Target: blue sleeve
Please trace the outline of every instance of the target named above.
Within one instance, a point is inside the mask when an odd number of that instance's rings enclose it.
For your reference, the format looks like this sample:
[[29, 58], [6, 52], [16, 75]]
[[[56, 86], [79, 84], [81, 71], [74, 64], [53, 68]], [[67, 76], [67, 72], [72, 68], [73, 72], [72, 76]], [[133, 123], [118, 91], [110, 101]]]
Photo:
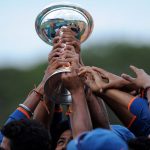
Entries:
[[[27, 118], [23, 113], [18, 110], [15, 110], [9, 117], [5, 124], [5, 125], [8, 124], [8, 123], [16, 120], [27, 119]], [[0, 133], [0, 144], [2, 142], [3, 136], [1, 132]]]
[[9, 117], [5, 124], [9, 124], [8, 123], [16, 120], [27, 119], [27, 118], [23, 113], [18, 110], [15, 110]]
[[130, 128], [130, 130], [134, 132], [135, 135], [140, 136], [148, 136], [150, 133], [150, 111], [148, 105], [148, 101], [146, 99], [140, 98], [136, 98], [132, 103], [130, 107], [130, 112], [136, 116], [136, 120], [133, 123]]
[[145, 121], [145, 119], [150, 121], [150, 112], [148, 104], [148, 101], [146, 99], [140, 98], [136, 98], [132, 103], [130, 107], [130, 112], [136, 116], [137, 118], [144, 119]]
[[112, 131], [118, 136], [126, 142], [127, 142], [131, 139], [135, 138], [134, 134], [125, 127], [124, 127], [120, 125], [111, 125]]

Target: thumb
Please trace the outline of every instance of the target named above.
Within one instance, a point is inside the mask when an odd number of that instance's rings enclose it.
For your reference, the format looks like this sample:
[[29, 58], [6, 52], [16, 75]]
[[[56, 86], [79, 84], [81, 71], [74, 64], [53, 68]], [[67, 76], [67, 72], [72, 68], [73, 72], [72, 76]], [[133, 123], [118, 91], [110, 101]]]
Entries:
[[131, 76], [126, 74], [122, 74], [121, 77], [130, 82], [132, 82], [136, 79], [132, 77]]

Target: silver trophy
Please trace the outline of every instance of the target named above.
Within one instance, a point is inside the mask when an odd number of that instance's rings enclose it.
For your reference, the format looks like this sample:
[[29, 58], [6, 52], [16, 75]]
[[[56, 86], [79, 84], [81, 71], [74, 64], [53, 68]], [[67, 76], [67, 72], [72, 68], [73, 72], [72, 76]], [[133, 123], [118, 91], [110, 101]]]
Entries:
[[[53, 46], [53, 38], [55, 37], [56, 33], [60, 28], [69, 27], [75, 32], [76, 32], [76, 38], [78, 38], [82, 44], [89, 36], [91, 33], [93, 29], [93, 20], [90, 14], [84, 9], [76, 5], [68, 4], [52, 4], [44, 9], [37, 17], [35, 23], [35, 25], [36, 31], [40, 38], [48, 44]], [[49, 76], [44, 86], [44, 90], [47, 97], [55, 101], [56, 104], [70, 104], [72, 100], [70, 92], [64, 87], [61, 81], [61, 73], [67, 72], [71, 72], [70, 67], [68, 67], [62, 66], [62, 67], [58, 69], [53, 73]]]

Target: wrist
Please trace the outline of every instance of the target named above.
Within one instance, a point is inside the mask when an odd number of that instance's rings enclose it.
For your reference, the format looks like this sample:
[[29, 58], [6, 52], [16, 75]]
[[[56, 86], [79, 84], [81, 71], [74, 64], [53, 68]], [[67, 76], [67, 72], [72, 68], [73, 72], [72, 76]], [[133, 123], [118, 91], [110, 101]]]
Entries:
[[79, 93], [84, 93], [84, 88], [83, 87], [79, 87], [75, 89], [71, 89], [70, 92], [72, 95]]
[[44, 95], [44, 82], [42, 82], [34, 89], [38, 92], [42, 94], [40, 95]]

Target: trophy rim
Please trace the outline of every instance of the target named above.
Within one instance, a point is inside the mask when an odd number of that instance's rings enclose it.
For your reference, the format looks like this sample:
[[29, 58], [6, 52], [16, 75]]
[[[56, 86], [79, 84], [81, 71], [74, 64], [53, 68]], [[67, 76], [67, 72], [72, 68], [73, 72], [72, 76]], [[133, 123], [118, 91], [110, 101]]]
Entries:
[[36, 32], [41, 39], [48, 44], [52, 46], [53, 46], [53, 42], [49, 40], [47, 40], [44, 38], [43, 37], [41, 32], [39, 28], [43, 19], [39, 19], [42, 18], [44, 18], [48, 12], [52, 12], [56, 10], [63, 9], [61, 8], [66, 8], [72, 10], [73, 10], [81, 14], [86, 20], [88, 24], [89, 30], [88, 34], [86, 36], [81, 42], [82, 43], [87, 40], [87, 39], [90, 35], [92, 32], [94, 25], [93, 19], [90, 13], [86, 10], [75, 4], [71, 4], [65, 3], [67, 4], [53, 3], [55, 4], [51, 4], [47, 6], [40, 12], [36, 18], [35, 22], [35, 26]]

